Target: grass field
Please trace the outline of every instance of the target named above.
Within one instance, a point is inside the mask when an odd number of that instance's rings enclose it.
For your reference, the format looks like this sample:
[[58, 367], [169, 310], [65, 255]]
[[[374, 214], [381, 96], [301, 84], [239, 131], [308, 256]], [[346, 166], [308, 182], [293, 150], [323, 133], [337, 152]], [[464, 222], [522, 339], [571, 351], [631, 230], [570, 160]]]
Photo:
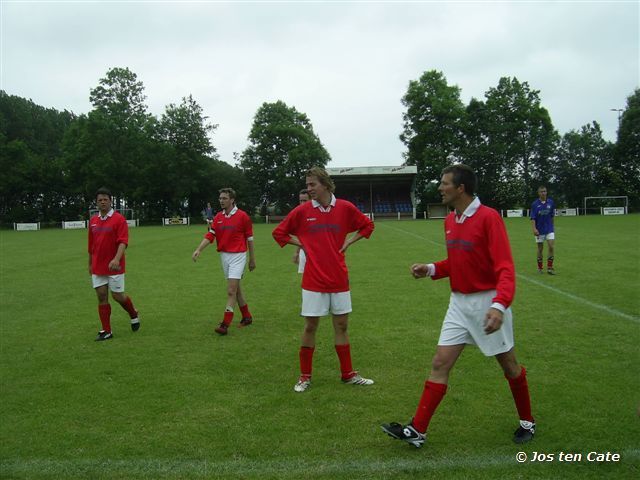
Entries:
[[[519, 277], [514, 310], [517, 357], [527, 368], [538, 432], [533, 442], [523, 447], [510, 442], [518, 421], [509, 389], [495, 361], [468, 347], [451, 376], [450, 388], [432, 422], [425, 446], [420, 450], [389, 438], [378, 428], [381, 422], [408, 420], [415, 411], [448, 302], [449, 282], [415, 281], [407, 274], [412, 262], [437, 260], [445, 256], [441, 221], [379, 221], [371, 240], [358, 242], [348, 252], [354, 308], [349, 324], [354, 366], [377, 383], [369, 388], [341, 385], [329, 320], [321, 320], [314, 363], [314, 383], [304, 395], [292, 392], [298, 373], [300, 279], [291, 261], [292, 247], [280, 249], [271, 238], [272, 225], [255, 225], [257, 270], [244, 276], [243, 285], [256, 322], [246, 329], [232, 328], [226, 338], [212, 333], [224, 307], [224, 284], [216, 251], [209, 247], [195, 265], [189, 257], [203, 235], [203, 227], [148, 227], [131, 229], [127, 261], [127, 288], [141, 314], [142, 329], [132, 334], [125, 311], [113, 305], [113, 341], [93, 342], [98, 327], [96, 299], [86, 271], [86, 230], [1, 231], [0, 418], [0, 478], [57, 479], [321, 478], [325, 479], [384, 478], [638, 478], [640, 474], [640, 216], [557, 218], [556, 277], [536, 274], [535, 247], [527, 219], [506, 219]], [[588, 452], [618, 453], [620, 462], [588, 462]], [[583, 454], [581, 462], [560, 462], [560, 452]], [[555, 454], [554, 462], [532, 462], [534, 454]], [[518, 464], [516, 453], [525, 452], [530, 460]]]

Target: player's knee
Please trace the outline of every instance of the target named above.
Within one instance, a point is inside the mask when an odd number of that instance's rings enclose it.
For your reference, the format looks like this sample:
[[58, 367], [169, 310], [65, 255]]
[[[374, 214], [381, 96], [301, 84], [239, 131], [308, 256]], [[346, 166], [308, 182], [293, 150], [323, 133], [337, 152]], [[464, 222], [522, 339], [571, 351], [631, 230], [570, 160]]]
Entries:
[[436, 354], [432, 360], [432, 372], [442, 373], [446, 373], [450, 370], [452, 366], [452, 362], [444, 356]]
[[234, 297], [237, 295], [238, 291], [238, 290], [237, 286], [233, 285], [231, 285], [227, 287], [227, 295], [230, 297]]
[[316, 333], [318, 327], [317, 323], [305, 323], [304, 329], [304, 333], [307, 334], [315, 334], [315, 331]]

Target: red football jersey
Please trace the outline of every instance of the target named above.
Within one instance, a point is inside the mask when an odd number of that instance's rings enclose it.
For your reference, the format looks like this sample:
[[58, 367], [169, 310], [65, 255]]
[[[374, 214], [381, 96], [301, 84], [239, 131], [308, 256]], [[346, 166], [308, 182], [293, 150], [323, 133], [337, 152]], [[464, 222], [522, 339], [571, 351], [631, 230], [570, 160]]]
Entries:
[[247, 240], [253, 236], [252, 226], [252, 222], [250, 218], [244, 211], [234, 207], [228, 216], [222, 211], [217, 213], [210, 225], [205, 237], [212, 243], [217, 239], [217, 251], [232, 253], [247, 252]]
[[302, 288], [306, 290], [325, 293], [345, 292], [349, 290], [348, 270], [345, 261], [345, 255], [340, 250], [348, 233], [356, 231], [368, 239], [375, 228], [373, 222], [348, 201], [336, 199], [335, 205], [325, 211], [314, 201], [307, 202], [296, 207], [274, 230], [272, 234], [274, 238], [281, 247], [286, 245], [292, 235], [297, 236], [303, 246], [306, 256], [306, 264], [302, 279]]
[[109, 270], [109, 262], [115, 257], [118, 247], [122, 243], [128, 246], [128, 225], [124, 217], [120, 214], [112, 210], [103, 220], [99, 214], [94, 216], [90, 219], [88, 233], [88, 251], [91, 256], [91, 268], [92, 274], [99, 275], [116, 275], [125, 273], [125, 255], [123, 254], [120, 261], [120, 271]]
[[475, 213], [464, 219], [463, 223], [456, 223], [454, 211], [446, 217], [444, 224], [448, 258], [435, 264], [435, 274], [432, 279], [449, 277], [452, 291], [467, 294], [496, 289], [497, 293], [493, 300], [506, 308], [510, 306], [515, 294], [515, 270], [508, 238], [504, 223], [498, 212], [488, 206], [480, 205]]

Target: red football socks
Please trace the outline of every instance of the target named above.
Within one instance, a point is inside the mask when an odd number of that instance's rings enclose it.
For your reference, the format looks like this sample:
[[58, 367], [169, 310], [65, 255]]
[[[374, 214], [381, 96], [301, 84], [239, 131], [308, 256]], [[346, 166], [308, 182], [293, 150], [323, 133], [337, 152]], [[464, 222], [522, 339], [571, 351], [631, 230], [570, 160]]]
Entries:
[[234, 314], [234, 312], [232, 311], [230, 312], [226, 311], [224, 312], [223, 323], [227, 326], [229, 326], [232, 322]]
[[335, 349], [339, 359], [340, 365], [341, 375], [342, 379], [346, 380], [354, 376], [357, 373], [353, 370], [350, 349], [350, 344], [345, 344], [343, 345], [335, 345]]
[[531, 412], [530, 397], [526, 375], [526, 369], [522, 366], [520, 375], [514, 379], [504, 376], [507, 378], [516, 406], [520, 420], [524, 420], [532, 422], [534, 421]]
[[248, 304], [243, 305], [245, 306], [241, 306], [239, 307], [243, 318], [252, 318], [252, 316], [249, 310], [248, 305]]
[[110, 320], [111, 310], [111, 304], [98, 304], [98, 310], [100, 321], [102, 325], [102, 330], [106, 332], [111, 332]]
[[126, 310], [132, 320], [138, 316], [138, 312], [137, 311], [134, 307], [130, 297], [127, 297], [126, 301], [124, 303], [120, 304], [124, 310]]
[[312, 373], [312, 367], [313, 355], [315, 348], [311, 347], [301, 346], [300, 349], [299, 354], [300, 368], [301, 376], [304, 377], [310, 378]]
[[446, 393], [447, 389], [447, 384], [443, 384], [432, 382], [428, 380], [425, 383], [424, 389], [412, 423], [415, 429], [421, 433], [425, 433], [432, 417], [439, 404]]

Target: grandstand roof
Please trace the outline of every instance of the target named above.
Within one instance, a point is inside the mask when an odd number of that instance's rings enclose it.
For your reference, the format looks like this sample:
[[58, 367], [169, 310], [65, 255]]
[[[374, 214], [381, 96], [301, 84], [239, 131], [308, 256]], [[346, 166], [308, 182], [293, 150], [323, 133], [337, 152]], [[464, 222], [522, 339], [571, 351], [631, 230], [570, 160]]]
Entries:
[[402, 184], [411, 185], [417, 173], [417, 166], [373, 166], [371, 167], [350, 167], [326, 168], [327, 172], [332, 178], [337, 185], [351, 185], [351, 186], [374, 183], [375, 184]]

